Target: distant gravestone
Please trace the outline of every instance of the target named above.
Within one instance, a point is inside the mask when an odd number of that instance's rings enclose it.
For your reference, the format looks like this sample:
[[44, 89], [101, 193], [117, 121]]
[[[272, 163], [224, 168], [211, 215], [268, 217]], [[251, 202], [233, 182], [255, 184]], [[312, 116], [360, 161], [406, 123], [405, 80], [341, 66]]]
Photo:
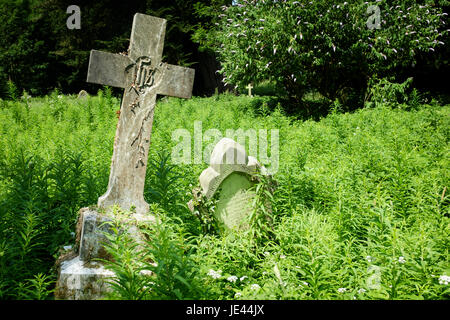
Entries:
[[90, 95], [84, 90], [81, 90], [78, 95], [77, 98], [77, 99], [81, 99], [86, 98]]
[[246, 87], [248, 90], [248, 95], [249, 97], [253, 97], [252, 93], [252, 89], [254, 88], [252, 84], [251, 83]]
[[[246, 154], [244, 147], [233, 140], [228, 138], [222, 138], [214, 148], [210, 158], [210, 166], [202, 172], [199, 178], [201, 190], [201, 196], [208, 200], [215, 196], [217, 199], [216, 207], [214, 211], [214, 218], [227, 230], [242, 230], [248, 228], [246, 219], [251, 213], [255, 193], [251, 188], [256, 182], [256, 173], [260, 172], [266, 174], [265, 168], [261, 166], [255, 158]], [[195, 205], [196, 201], [195, 199], [189, 203], [190, 210], [195, 211]]]

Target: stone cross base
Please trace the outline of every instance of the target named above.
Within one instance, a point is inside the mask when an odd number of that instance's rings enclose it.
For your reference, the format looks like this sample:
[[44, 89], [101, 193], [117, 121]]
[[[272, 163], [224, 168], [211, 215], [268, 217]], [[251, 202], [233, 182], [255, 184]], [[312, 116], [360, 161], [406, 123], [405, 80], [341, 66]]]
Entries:
[[104, 280], [116, 276], [113, 272], [104, 268], [102, 264], [97, 262], [93, 262], [86, 266], [86, 262], [82, 261], [79, 256], [72, 259], [62, 262], [55, 293], [55, 299], [74, 300], [98, 300], [103, 298], [107, 292], [111, 290], [109, 284]]
[[[59, 265], [59, 273], [55, 291], [55, 299], [70, 300], [96, 300], [104, 298], [106, 293], [111, 290], [110, 285], [104, 280], [116, 276], [113, 272], [105, 268], [103, 263], [95, 259], [101, 259], [110, 260], [111, 258], [103, 246], [107, 239], [104, 233], [113, 233], [109, 224], [104, 223], [112, 220], [109, 216], [90, 208], [82, 208], [80, 212], [79, 220], [77, 224], [75, 251], [67, 253], [59, 258], [57, 262]], [[138, 228], [135, 224], [136, 220], [134, 216], [121, 227], [126, 226], [127, 232], [131, 233], [134, 239], [139, 242], [143, 240]], [[155, 219], [149, 215], [145, 222], [153, 223]], [[139, 222], [143, 222], [141, 216]]]

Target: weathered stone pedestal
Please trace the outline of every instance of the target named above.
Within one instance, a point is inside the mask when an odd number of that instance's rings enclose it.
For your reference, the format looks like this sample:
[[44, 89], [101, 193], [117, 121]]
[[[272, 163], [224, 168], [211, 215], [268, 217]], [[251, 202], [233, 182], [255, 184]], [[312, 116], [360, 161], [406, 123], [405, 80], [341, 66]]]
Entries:
[[[109, 223], [113, 220], [107, 215], [99, 213], [94, 209], [84, 208], [80, 210], [79, 221], [77, 225], [76, 240], [75, 250], [61, 257], [60, 256], [59, 273], [55, 291], [55, 298], [67, 300], [96, 300], [104, 298], [106, 293], [111, 290], [109, 284], [104, 280], [116, 276], [113, 272], [105, 268], [103, 263], [96, 259], [103, 259], [108, 260], [111, 258], [103, 246], [107, 239], [104, 233], [113, 234]], [[148, 216], [145, 220], [141, 217], [131, 217], [128, 222], [123, 225], [123, 228], [127, 228], [127, 232], [131, 233], [137, 241], [142, 241], [138, 228], [132, 220], [151, 223], [155, 221], [152, 216]]]
[[108, 283], [104, 281], [108, 278], [114, 277], [114, 273], [112, 271], [105, 269], [103, 265], [97, 262], [86, 263], [86, 261], [82, 261], [78, 255], [75, 258], [62, 262], [56, 290], [55, 291], [55, 299], [76, 300], [98, 300], [103, 298], [106, 293], [110, 290]]

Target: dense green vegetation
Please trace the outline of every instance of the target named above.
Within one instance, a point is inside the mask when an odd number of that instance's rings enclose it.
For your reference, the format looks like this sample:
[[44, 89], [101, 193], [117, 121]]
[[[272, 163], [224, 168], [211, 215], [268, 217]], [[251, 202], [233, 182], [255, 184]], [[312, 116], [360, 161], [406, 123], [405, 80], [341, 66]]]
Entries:
[[[157, 276], [149, 278], [138, 273], [144, 259], [128, 259], [139, 256], [124, 234], [112, 238], [113, 254], [120, 263], [110, 267], [122, 272], [113, 298], [140, 299], [188, 298], [213, 299], [449, 299], [449, 289], [444, 280], [450, 273], [449, 254], [449, 153], [450, 106], [441, 106], [434, 100], [427, 104], [410, 103], [386, 105], [377, 101], [353, 113], [341, 113], [337, 104], [329, 115], [317, 121], [299, 121], [284, 115], [281, 107], [270, 97], [218, 95], [209, 98], [165, 99], [158, 101], [152, 137], [145, 196], [164, 223], [149, 227], [150, 240], [145, 254], [159, 265], [147, 265]], [[106, 189], [119, 106], [119, 100], [107, 89], [87, 99], [78, 99], [55, 92], [42, 98], [23, 98], [16, 101], [0, 101], [0, 298], [5, 299], [51, 299], [56, 273], [53, 265], [64, 245], [72, 244], [78, 210], [84, 206], [92, 205]], [[264, 194], [265, 180], [259, 184], [259, 201], [270, 201], [274, 210], [270, 213], [255, 208], [253, 225], [247, 233], [225, 236], [212, 227], [208, 230], [186, 207], [199, 175], [208, 164], [173, 165], [167, 155], [178, 142], [170, 137], [175, 129], [184, 128], [193, 134], [193, 122], [202, 121], [203, 131], [214, 128], [225, 134], [225, 129], [280, 129], [280, 167], [275, 176], [278, 186], [272, 197]], [[372, 265], [379, 267], [379, 288], [370, 287], [369, 282], [377, 277]], [[268, 226], [257, 217], [269, 213], [273, 222]]]
[[[160, 98], [155, 115], [144, 196], [161, 223], [144, 226], [149, 241], [139, 247], [117, 223], [106, 250], [115, 258], [106, 265], [116, 273], [111, 299], [449, 299], [450, 266], [449, 259], [449, 161], [450, 113], [447, 82], [438, 80], [439, 73], [447, 76], [450, 34], [446, 21], [449, 2], [445, 0], [374, 1], [380, 10], [380, 28], [368, 28], [370, 3], [356, 0], [337, 3], [328, 1], [130, 0], [125, 3], [80, 1], [81, 29], [69, 30], [66, 25], [68, 0], [6, 0], [0, 2], [0, 226], [0, 299], [53, 299], [58, 259], [75, 240], [75, 226], [80, 208], [96, 204], [98, 197], [106, 191], [122, 90], [107, 87], [84, 99], [72, 94], [84, 88], [92, 94], [99, 86], [85, 83], [90, 49], [126, 54], [133, 15], [138, 12], [168, 19], [164, 55], [165, 62], [197, 68], [192, 100]], [[201, 121], [202, 133], [215, 128], [225, 137], [227, 129], [279, 130], [279, 167], [271, 181], [262, 175], [254, 187], [256, 196], [246, 231], [229, 233], [219, 229], [212, 218], [213, 204], [200, 214], [193, 214], [186, 206], [207, 163], [176, 163], [171, 153], [180, 141], [173, 138], [178, 128], [195, 136], [195, 124]], [[255, 84], [254, 97], [238, 96], [250, 82]], [[143, 269], [152, 271], [152, 276], [139, 272]], [[117, 216], [130, 214], [117, 209]], [[212, 97], [198, 97], [216, 92]]]
[[[197, 14], [197, 10], [215, 11], [221, 4], [231, 3], [231, 0], [203, 0], [195, 1], [173, 0], [129, 0], [125, 2], [112, 0], [93, 1], [85, 0], [74, 1], [68, 0], [1, 0], [0, 5], [0, 33], [4, 36], [0, 37], [0, 99], [7, 97], [7, 82], [12, 81], [19, 90], [20, 95], [24, 89], [33, 96], [48, 94], [55, 88], [65, 93], [78, 93], [82, 88], [95, 94], [97, 87], [85, 83], [90, 51], [93, 49], [116, 53], [127, 51], [131, 32], [133, 17], [136, 12], [162, 17], [168, 21], [166, 32], [164, 54], [163, 58], [165, 62], [196, 68], [196, 82], [194, 90], [195, 94], [213, 93], [216, 86], [220, 86], [220, 80], [216, 79], [217, 62], [211, 53], [201, 52], [191, 38], [195, 31], [202, 26], [202, 30], [207, 29], [208, 19]], [[77, 5], [81, 12], [80, 29], [68, 29], [66, 23], [70, 15], [66, 12], [69, 5]]]
[[[20, 96], [24, 89], [33, 96], [48, 94], [55, 88], [66, 94], [76, 93], [83, 89], [95, 94], [97, 87], [85, 82], [90, 49], [102, 50], [114, 53], [127, 52], [133, 16], [137, 12], [164, 18], [168, 21], [165, 40], [164, 61], [196, 68], [194, 95], [207, 95], [226, 89], [233, 90], [237, 84], [241, 90], [250, 82], [257, 83], [269, 79], [277, 83], [277, 93], [288, 96], [291, 101], [298, 103], [311, 88], [332, 101], [338, 99], [350, 109], [362, 106], [362, 100], [370, 81], [379, 80], [383, 77], [391, 77], [400, 83], [410, 77], [414, 77], [414, 87], [435, 93], [447, 90], [446, 82], [439, 81], [439, 76], [445, 77], [449, 71], [450, 36], [447, 22], [449, 7], [449, 0], [428, 0], [395, 2], [387, 0], [368, 2], [357, 0], [335, 2], [326, 0], [304, 1], [260, 1], [204, 0], [191, 1], [177, 0], [133, 0], [118, 2], [113, 0], [93, 1], [82, 0], [76, 2], [81, 11], [81, 29], [67, 29], [66, 22], [70, 15], [65, 11], [74, 1], [66, 0], [2, 0], [0, 4], [0, 73], [0, 98], [9, 99], [8, 87], [16, 86], [15, 94]], [[369, 29], [366, 25], [371, 15], [366, 11], [372, 3], [380, 7], [381, 29]], [[298, 109], [298, 105], [294, 103], [289, 108]]]
[[221, 64], [220, 72], [224, 77], [224, 81], [230, 85], [243, 88], [249, 83], [257, 83], [269, 79], [277, 84], [278, 93], [287, 97], [296, 109], [310, 90], [316, 90], [332, 102], [337, 99], [347, 107], [353, 109], [363, 106], [370, 83], [385, 78], [391, 78], [401, 82], [417, 74], [417, 69], [425, 69], [423, 65], [416, 69], [412, 68], [426, 55], [428, 60], [448, 66], [448, 59], [444, 58], [448, 48], [449, 30], [446, 24], [445, 1], [426, 1], [406, 0], [399, 2], [384, 0], [368, 2], [358, 0], [340, 1], [319, 0], [311, 1], [238, 1], [236, 5], [223, 8], [222, 13], [212, 18], [216, 23], [210, 32], [203, 33], [202, 43], [218, 53]]

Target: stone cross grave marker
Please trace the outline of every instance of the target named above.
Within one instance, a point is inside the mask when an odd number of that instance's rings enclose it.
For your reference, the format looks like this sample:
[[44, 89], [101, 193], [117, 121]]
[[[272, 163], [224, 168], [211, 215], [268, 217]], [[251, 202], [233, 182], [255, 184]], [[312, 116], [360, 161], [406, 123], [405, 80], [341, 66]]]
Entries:
[[[202, 196], [208, 200], [218, 193], [217, 197], [218, 199], [214, 213], [215, 218], [227, 230], [241, 230], [248, 227], [245, 222], [245, 217], [251, 213], [252, 207], [252, 203], [256, 193], [249, 188], [256, 182], [252, 177], [258, 172], [267, 174], [266, 169], [258, 163], [257, 159], [251, 156], [248, 156], [243, 146], [231, 139], [227, 138], [223, 138], [217, 144], [213, 150], [210, 159], [210, 166], [202, 172], [199, 178], [200, 182]], [[189, 205], [191, 210], [195, 210], [192, 201]]]
[[194, 76], [194, 70], [161, 62], [162, 56], [166, 25], [166, 20], [152, 16], [136, 13], [134, 17], [129, 46], [128, 55], [120, 54], [115, 54], [91, 50], [87, 81], [93, 83], [123, 88], [125, 89], [120, 110], [120, 115], [116, 133], [109, 181], [106, 193], [98, 199], [98, 206], [106, 208], [116, 204], [123, 209], [127, 210], [134, 206], [136, 214], [140, 216], [148, 212], [149, 206], [144, 199], [143, 195], [150, 140], [157, 94], [186, 98], [191, 98]]
[[252, 97], [252, 89], [254, 88], [252, 84], [251, 83], [246, 87], [248, 90], [248, 96]]

